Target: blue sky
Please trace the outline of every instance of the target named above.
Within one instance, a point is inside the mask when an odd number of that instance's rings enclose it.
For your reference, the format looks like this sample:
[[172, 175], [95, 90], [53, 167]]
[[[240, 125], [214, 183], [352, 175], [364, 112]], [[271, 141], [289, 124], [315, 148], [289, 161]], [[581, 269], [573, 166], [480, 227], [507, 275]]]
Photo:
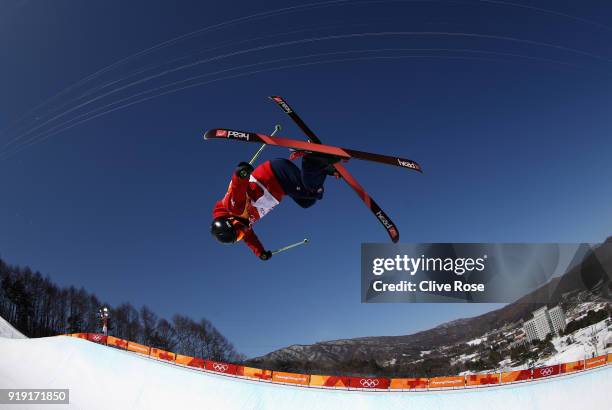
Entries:
[[[605, 1], [572, 4], [487, 1], [380, 1], [303, 3], [299, 2], [161, 2], [33, 1], [4, 1], [0, 7], [0, 90], [0, 255], [11, 263], [28, 264], [63, 285], [82, 286], [110, 303], [147, 304], [166, 318], [177, 312], [209, 319], [247, 355], [261, 354], [286, 345], [357, 336], [409, 334], [449, 320], [486, 312], [496, 305], [360, 305], [359, 254], [361, 242], [387, 242], [387, 235], [343, 181], [328, 180], [325, 200], [306, 211], [287, 200], [254, 227], [266, 247], [272, 249], [309, 237], [310, 244], [262, 263], [244, 246], [219, 246], [208, 234], [212, 204], [223, 195], [234, 164], [251, 156], [256, 146], [224, 141], [201, 141], [201, 131], [220, 126], [268, 133], [279, 122], [286, 137], [303, 138], [298, 130], [266, 96], [283, 95], [326, 143], [411, 158], [423, 165], [424, 175], [356, 160], [346, 165], [398, 225], [403, 242], [599, 242], [611, 234], [612, 172], [612, 124], [609, 119], [612, 54], [610, 50], [612, 7]], [[124, 107], [63, 130], [63, 126], [107, 111], [102, 107], [167, 84], [208, 74], [193, 81], [219, 80]], [[152, 46], [213, 25], [218, 26], [129, 59], [124, 59]], [[286, 151], [269, 147], [264, 158], [286, 156]], [[123, 59], [123, 63], [101, 73], [101, 69]]]

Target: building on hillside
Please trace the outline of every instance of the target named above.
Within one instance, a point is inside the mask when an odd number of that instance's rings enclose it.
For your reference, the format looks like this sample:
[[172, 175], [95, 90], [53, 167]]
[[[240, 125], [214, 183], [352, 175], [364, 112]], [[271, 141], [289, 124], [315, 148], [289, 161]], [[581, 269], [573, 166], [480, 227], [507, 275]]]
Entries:
[[564, 330], [566, 326], [566, 318], [562, 308], [558, 305], [549, 310], [548, 309], [548, 314], [551, 324], [552, 329], [555, 333], [559, 334], [561, 330]]
[[526, 336], [526, 332], [522, 330], [518, 332], [515, 332], [514, 336], [512, 340], [508, 345], [508, 348], [511, 349], [528, 344], [528, 340]]
[[607, 349], [611, 349], [612, 347], [612, 332], [609, 332], [604, 342], [604, 348]]
[[560, 306], [556, 306], [550, 310], [545, 306], [532, 312], [533, 318], [523, 323], [523, 329], [529, 342], [536, 340], [544, 340], [549, 334], [554, 333], [559, 334], [561, 330], [565, 329], [566, 323], [565, 315]]

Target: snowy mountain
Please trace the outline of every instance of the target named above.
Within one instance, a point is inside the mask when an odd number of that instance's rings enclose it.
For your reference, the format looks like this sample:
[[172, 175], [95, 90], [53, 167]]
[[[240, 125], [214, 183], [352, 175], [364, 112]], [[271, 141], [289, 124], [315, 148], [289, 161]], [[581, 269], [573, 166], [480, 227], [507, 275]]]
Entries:
[[85, 409], [91, 410], [126, 409], [238, 409], [271, 410], [289, 408], [295, 410], [358, 409], [405, 409], [472, 410], [489, 409], [493, 406], [496, 410], [517, 409], [587, 408], [592, 410], [609, 409], [609, 395], [612, 379], [612, 366], [539, 381], [466, 390], [419, 392], [369, 392], [298, 387], [243, 379], [191, 369], [75, 338], [61, 336], [41, 339], [0, 339], [0, 388], [17, 389], [31, 388], [36, 389], [62, 388], [70, 390], [70, 405], [30, 406], [24, 408]]
[[[293, 345], [247, 361], [252, 365], [269, 369], [302, 372], [325, 372], [348, 373], [364, 375], [373, 374], [392, 376], [433, 376], [465, 372], [464, 364], [478, 359], [474, 353], [480, 349], [501, 347], [494, 341], [513, 340], [519, 336], [521, 322], [529, 318], [534, 310], [544, 305], [540, 300], [549, 300], [550, 307], [562, 302], [572, 306], [587, 302], [610, 302], [612, 293], [610, 278], [612, 271], [612, 255], [596, 249], [587, 255], [567, 272], [513, 303], [502, 308], [476, 317], [452, 321], [422, 332], [403, 336], [369, 337], [321, 342], [310, 345]], [[490, 338], [483, 344], [488, 335], [495, 335], [494, 339]], [[426, 356], [422, 351], [430, 351]]]

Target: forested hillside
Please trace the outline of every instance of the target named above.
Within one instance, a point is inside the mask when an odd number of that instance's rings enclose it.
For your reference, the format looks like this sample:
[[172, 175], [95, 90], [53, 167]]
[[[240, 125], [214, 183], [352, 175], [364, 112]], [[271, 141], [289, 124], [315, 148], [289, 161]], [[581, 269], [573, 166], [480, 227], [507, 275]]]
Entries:
[[28, 267], [11, 266], [0, 258], [0, 315], [26, 336], [31, 337], [41, 337], [80, 332], [101, 332], [101, 324], [98, 317], [98, 311], [103, 305], [111, 308], [109, 334], [155, 347], [183, 354], [216, 360], [235, 361], [242, 359], [233, 346], [215, 327], [211, 322], [204, 318], [197, 321], [183, 315], [176, 314], [169, 320], [159, 317], [148, 306], [143, 306], [138, 309], [129, 303], [124, 303], [114, 307], [82, 288], [68, 287], [59, 287], [49, 277], [33, 271]]

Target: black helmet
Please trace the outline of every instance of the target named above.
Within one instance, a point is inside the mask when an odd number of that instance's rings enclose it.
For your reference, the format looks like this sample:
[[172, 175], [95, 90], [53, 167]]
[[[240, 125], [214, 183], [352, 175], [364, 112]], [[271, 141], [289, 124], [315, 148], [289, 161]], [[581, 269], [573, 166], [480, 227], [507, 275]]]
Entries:
[[214, 219], [211, 225], [211, 232], [214, 237], [220, 242], [226, 244], [230, 244], [236, 242], [237, 239], [237, 235], [231, 220], [230, 218], [223, 217], [219, 217]]

